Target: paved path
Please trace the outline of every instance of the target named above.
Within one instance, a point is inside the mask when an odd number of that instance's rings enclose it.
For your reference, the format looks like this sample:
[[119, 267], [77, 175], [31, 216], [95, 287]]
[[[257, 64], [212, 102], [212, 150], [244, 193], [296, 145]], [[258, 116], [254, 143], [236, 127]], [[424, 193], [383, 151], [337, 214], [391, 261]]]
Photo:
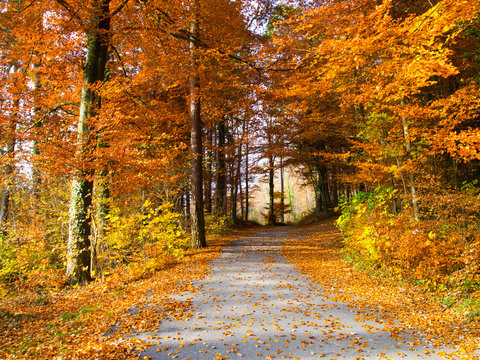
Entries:
[[140, 354], [155, 359], [235, 359], [239, 358], [252, 359], [376, 359], [380, 358], [403, 359], [441, 359], [432, 348], [419, 345], [420, 341], [403, 333], [404, 340], [392, 338], [389, 332], [381, 331], [382, 325], [368, 320], [359, 321], [358, 311], [342, 303], [330, 301], [322, 296], [322, 290], [306, 276], [301, 274], [281, 254], [282, 239], [288, 234], [288, 229], [261, 233], [253, 237], [234, 241], [213, 264], [209, 276], [204, 280], [193, 285], [199, 289], [194, 293], [187, 293], [174, 296], [174, 300], [192, 300], [194, 314], [187, 320], [176, 320], [164, 321], [156, 333], [138, 333], [137, 338], [155, 340], [159, 343]]

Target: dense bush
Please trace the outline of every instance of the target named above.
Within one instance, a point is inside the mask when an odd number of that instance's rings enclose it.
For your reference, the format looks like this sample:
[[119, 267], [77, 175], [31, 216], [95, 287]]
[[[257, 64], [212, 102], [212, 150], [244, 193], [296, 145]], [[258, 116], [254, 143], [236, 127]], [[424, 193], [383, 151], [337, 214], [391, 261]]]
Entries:
[[[392, 210], [393, 199], [396, 195], [396, 191], [386, 187], [378, 187], [372, 192], [361, 192], [349, 201], [344, 201], [341, 205], [342, 214], [336, 222], [344, 234], [344, 251], [346, 258], [364, 268], [379, 270], [403, 279], [412, 280], [432, 288], [460, 288], [464, 291], [471, 292], [478, 291], [480, 282], [479, 238], [474, 229], [474, 223], [465, 220], [456, 222], [457, 214], [453, 213], [448, 217], [437, 218], [435, 209], [431, 208], [427, 211], [423, 208], [421, 214], [416, 218], [407, 203], [403, 203], [403, 210], [396, 215]], [[448, 210], [445, 206], [443, 212]]]
[[230, 217], [217, 215], [209, 214], [205, 214], [205, 224], [207, 233], [219, 235], [225, 234], [229, 232], [233, 224], [233, 222]]
[[120, 209], [112, 206], [108, 220], [109, 224], [106, 233], [105, 241], [99, 245], [99, 262], [100, 268], [107, 268], [114, 267], [120, 264], [131, 264], [140, 263], [147, 268], [155, 268], [163, 263], [166, 256], [181, 260], [189, 244], [188, 239], [180, 225], [180, 215], [172, 211], [172, 205], [168, 203], [163, 204], [156, 208], [147, 200], [143, 205], [143, 211], [129, 216], [122, 215]]

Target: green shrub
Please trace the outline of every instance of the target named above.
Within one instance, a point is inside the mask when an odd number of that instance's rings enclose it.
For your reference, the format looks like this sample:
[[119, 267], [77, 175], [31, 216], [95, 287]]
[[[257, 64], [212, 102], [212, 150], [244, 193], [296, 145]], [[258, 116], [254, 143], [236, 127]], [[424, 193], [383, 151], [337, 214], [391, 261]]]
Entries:
[[18, 258], [17, 253], [17, 249], [6, 241], [2, 235], [0, 242], [0, 281], [4, 283], [9, 283], [13, 282], [18, 279], [21, 275], [21, 265]]
[[180, 215], [171, 210], [172, 206], [168, 203], [162, 205], [156, 208], [153, 207], [151, 202], [147, 201], [143, 205], [143, 212], [135, 214], [132, 216], [123, 216], [120, 212], [120, 208], [112, 207], [108, 218], [109, 224], [106, 230], [106, 242], [103, 246], [107, 248], [100, 254], [101, 262], [113, 265], [121, 263], [126, 264], [137, 262], [141, 262], [145, 263], [147, 267], [155, 267], [160, 259], [168, 255], [176, 259], [181, 259], [184, 255], [184, 251], [188, 248], [189, 242], [185, 234], [180, 225]]
[[220, 235], [229, 233], [233, 224], [232, 220], [226, 216], [218, 216], [211, 214], [207, 214], [205, 217], [205, 221], [206, 229], [207, 233], [210, 233]]

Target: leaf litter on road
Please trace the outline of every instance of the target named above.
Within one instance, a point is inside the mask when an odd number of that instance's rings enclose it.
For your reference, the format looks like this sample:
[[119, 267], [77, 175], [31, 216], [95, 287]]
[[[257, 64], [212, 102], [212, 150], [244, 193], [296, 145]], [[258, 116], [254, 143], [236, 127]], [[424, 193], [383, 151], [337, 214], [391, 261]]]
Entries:
[[[356, 359], [379, 358], [389, 359], [410, 358], [440, 359], [454, 350], [445, 347], [435, 348], [433, 338], [427, 339], [410, 329], [395, 325], [393, 318], [383, 319], [373, 305], [366, 308], [361, 300], [356, 308], [346, 302], [351, 299], [348, 289], [341, 290], [342, 276], [328, 273], [334, 271], [329, 265], [338, 258], [337, 270], [354, 272], [346, 266], [337, 255], [338, 247], [330, 246], [339, 235], [324, 223], [323, 227], [312, 229], [306, 232], [274, 229], [243, 239], [233, 241], [213, 263], [207, 278], [195, 283], [195, 292], [185, 292], [174, 297], [176, 301], [191, 301], [191, 316], [180, 319], [170, 318], [154, 331], [139, 333], [134, 337], [145, 340], [151, 335], [164, 334], [160, 343], [144, 350], [141, 355], [154, 359], [221, 359], [227, 359], [236, 354], [250, 359], [259, 358], [313, 359], [317, 358], [340, 359]], [[328, 256], [322, 260], [322, 254], [314, 254], [319, 250], [318, 231], [325, 232], [328, 239], [322, 243]], [[300, 272], [287, 258], [292, 261], [310, 276]], [[325, 260], [331, 261], [320, 270]], [[170, 351], [157, 351], [166, 346]], [[316, 246], [306, 245], [311, 240]], [[311, 281], [322, 276], [320, 281]], [[179, 328], [181, 337], [176, 337]]]

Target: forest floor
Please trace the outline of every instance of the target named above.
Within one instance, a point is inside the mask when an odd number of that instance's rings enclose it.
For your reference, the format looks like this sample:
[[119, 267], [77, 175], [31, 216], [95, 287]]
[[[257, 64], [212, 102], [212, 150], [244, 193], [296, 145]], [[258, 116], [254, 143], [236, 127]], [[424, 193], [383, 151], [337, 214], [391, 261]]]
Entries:
[[369, 276], [344, 262], [341, 257], [341, 237], [331, 220], [307, 227], [281, 227], [244, 230], [229, 236], [210, 239], [208, 248], [188, 254], [181, 262], [165, 264], [164, 268], [151, 274], [144, 274], [123, 272], [79, 289], [70, 289], [50, 294], [25, 294], [13, 300], [0, 302], [0, 358], [75, 359], [131, 359], [135, 357], [157, 359], [270, 359], [279, 358], [306, 359], [315, 358], [338, 359], [400, 358], [431, 359], [452, 358], [479, 359], [480, 324], [442, 305], [433, 295], [422, 288], [388, 279]]

